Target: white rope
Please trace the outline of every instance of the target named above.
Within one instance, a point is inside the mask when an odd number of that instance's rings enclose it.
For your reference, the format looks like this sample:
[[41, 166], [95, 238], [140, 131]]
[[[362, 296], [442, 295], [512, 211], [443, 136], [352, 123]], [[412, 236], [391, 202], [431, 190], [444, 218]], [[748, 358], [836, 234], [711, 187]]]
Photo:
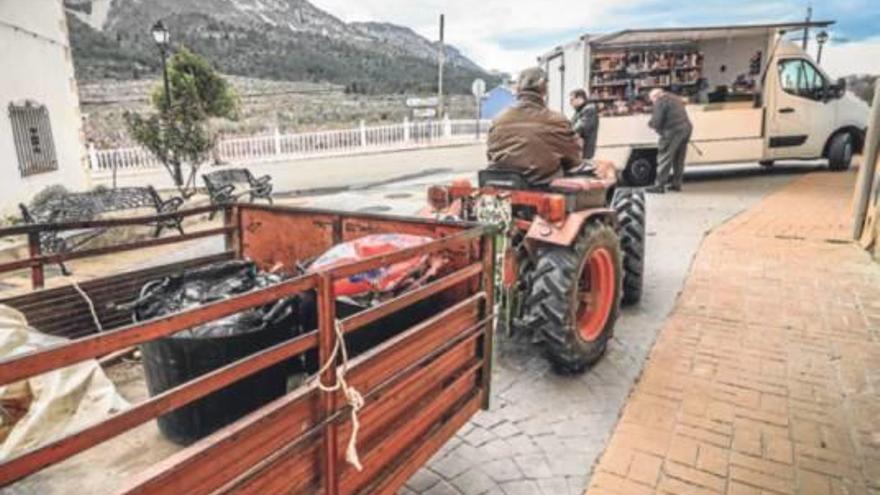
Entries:
[[[356, 443], [360, 425], [358, 415], [359, 411], [364, 405], [364, 400], [361, 394], [353, 387], [349, 386], [345, 378], [348, 368], [348, 355], [344, 340], [344, 336], [341, 324], [338, 319], [335, 324], [336, 341], [331, 354], [316, 375], [317, 385], [320, 390], [331, 393], [341, 389], [351, 409], [351, 417], [352, 429], [346, 450], [346, 461], [359, 471], [363, 469], [358, 455]], [[336, 368], [337, 383], [329, 387], [324, 385], [321, 381], [321, 375], [335, 364], [340, 349], [342, 356], [342, 366]]]
[[79, 285], [76, 279], [72, 280], [72, 284], [75, 289], [82, 297], [86, 302], [89, 308], [94, 322], [99, 332], [102, 333], [104, 330], [102, 325], [99, 319], [93, 302], [83, 289]]

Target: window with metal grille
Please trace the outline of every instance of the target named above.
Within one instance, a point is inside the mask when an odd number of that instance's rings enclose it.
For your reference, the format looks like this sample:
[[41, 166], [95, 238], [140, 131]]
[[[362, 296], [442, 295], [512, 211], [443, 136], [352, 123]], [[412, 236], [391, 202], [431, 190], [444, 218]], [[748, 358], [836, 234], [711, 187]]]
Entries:
[[9, 112], [18, 159], [19, 169], [22, 177], [58, 170], [58, 166], [48, 112], [46, 106], [26, 101], [24, 104], [18, 105], [11, 103], [9, 107]]

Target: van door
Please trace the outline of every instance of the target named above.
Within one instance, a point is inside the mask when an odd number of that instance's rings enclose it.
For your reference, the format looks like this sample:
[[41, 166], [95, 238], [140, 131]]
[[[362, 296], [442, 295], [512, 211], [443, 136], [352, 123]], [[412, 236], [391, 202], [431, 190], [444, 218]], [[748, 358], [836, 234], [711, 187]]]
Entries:
[[771, 158], [815, 158], [820, 156], [825, 140], [828, 135], [824, 128], [827, 122], [833, 122], [835, 115], [824, 115], [829, 111], [833, 112], [833, 108], [827, 105], [826, 93], [827, 81], [820, 71], [809, 61], [799, 58], [788, 58], [777, 61], [778, 77], [773, 108], [770, 109], [768, 132], [768, 153]]

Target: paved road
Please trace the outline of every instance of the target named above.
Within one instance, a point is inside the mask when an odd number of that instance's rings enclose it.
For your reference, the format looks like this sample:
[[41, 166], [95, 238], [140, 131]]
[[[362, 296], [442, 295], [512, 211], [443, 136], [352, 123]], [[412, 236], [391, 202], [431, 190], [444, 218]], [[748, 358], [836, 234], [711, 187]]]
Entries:
[[[397, 176], [441, 168], [461, 171], [474, 170], [485, 162], [485, 146], [481, 144], [449, 146], [425, 149], [338, 157], [295, 160], [246, 165], [256, 175], [270, 174], [273, 178], [275, 193], [314, 188], [340, 187], [382, 180]], [[124, 173], [120, 172], [117, 182], [118, 186], [133, 186], [152, 184], [158, 188], [172, 188], [167, 172], [163, 168]]]

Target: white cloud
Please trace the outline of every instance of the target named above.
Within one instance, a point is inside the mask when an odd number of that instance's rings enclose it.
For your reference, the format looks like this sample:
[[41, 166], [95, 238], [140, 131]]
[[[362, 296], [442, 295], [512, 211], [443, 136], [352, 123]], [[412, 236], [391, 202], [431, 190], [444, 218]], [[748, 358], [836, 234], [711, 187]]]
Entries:
[[832, 77], [841, 77], [853, 74], [880, 74], [880, 36], [860, 41], [837, 44], [832, 41], [825, 47], [822, 59], [822, 66]]
[[446, 15], [446, 41], [460, 49], [482, 66], [513, 72], [534, 63], [539, 54], [568, 39], [548, 37], [548, 43], [526, 48], [510, 48], [502, 41], [513, 34], [531, 39], [550, 33], [564, 33], [580, 30], [584, 32], [598, 27], [597, 20], [610, 15], [614, 9], [636, 4], [640, 0], [557, 0], [552, 2], [496, 0], [313, 0], [315, 5], [349, 22], [368, 20], [392, 22], [410, 27], [428, 39], [437, 39], [440, 12]]
[[[498, 69], [513, 73], [536, 62], [536, 57], [557, 45], [574, 40], [578, 33], [611, 31], [619, 27], [656, 27], [686, 24], [723, 24], [729, 22], [747, 22], [743, 18], [760, 22], [793, 19], [802, 6], [799, 0], [765, 0], [746, 1], [737, 12], [745, 16], [706, 21], [723, 15], [727, 3], [717, 1], [704, 5], [698, 0], [670, 5], [667, 12], [657, 0], [557, 0], [553, 1], [493, 0], [311, 0], [315, 5], [346, 21], [384, 21], [407, 26], [431, 40], [438, 37], [438, 19], [441, 12], [446, 15], [446, 40], [486, 69]], [[880, 74], [880, 36], [867, 40], [842, 44], [831, 43], [826, 48], [823, 64], [833, 75], [863, 72]], [[862, 0], [843, 0], [862, 6]]]

